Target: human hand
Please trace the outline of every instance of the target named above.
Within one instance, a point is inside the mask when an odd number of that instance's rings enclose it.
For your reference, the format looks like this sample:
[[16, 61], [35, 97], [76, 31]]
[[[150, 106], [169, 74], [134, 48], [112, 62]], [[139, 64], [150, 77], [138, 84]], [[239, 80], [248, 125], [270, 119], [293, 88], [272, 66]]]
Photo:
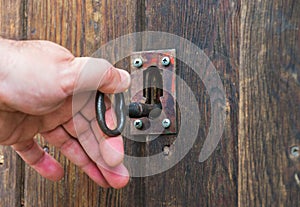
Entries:
[[[128, 171], [122, 163], [124, 155], [123, 141], [121, 136], [110, 138], [106, 138], [99, 128], [95, 116], [95, 92], [97, 88], [104, 93], [117, 93], [126, 90], [130, 84], [130, 76], [126, 71], [115, 68], [105, 60], [92, 58], [76, 58], [66, 49], [53, 43], [45, 41], [13, 41], [0, 39], [0, 145], [10, 145], [23, 159], [28, 164], [44, 177], [54, 181], [59, 180], [63, 177], [63, 170], [60, 164], [40, 147], [33, 138], [38, 132], [51, 144], [58, 148], [69, 160], [79, 167], [92, 179], [98, 184], [103, 187], [121, 188], [127, 184], [129, 179]], [[109, 127], [114, 127], [114, 113], [109, 107], [110, 103], [107, 101], [106, 121]]]

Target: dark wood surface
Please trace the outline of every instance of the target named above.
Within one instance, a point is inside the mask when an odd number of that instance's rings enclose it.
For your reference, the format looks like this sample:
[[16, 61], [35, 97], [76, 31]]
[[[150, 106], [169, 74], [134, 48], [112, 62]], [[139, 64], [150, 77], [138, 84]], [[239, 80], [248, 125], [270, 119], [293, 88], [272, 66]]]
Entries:
[[241, 16], [240, 85], [239, 140], [239, 206], [299, 206], [300, 200], [300, 185], [294, 177], [300, 173], [299, 156], [292, 156], [291, 151], [292, 147], [299, 147], [300, 141], [300, 49], [300, 2], [296, 0], [286, 1], [242, 1]]
[[[208, 131], [211, 116], [210, 101], [207, 90], [204, 86], [201, 80], [193, 70], [183, 63], [179, 61], [178, 66], [178, 74], [188, 85], [196, 96], [201, 117], [200, 122], [200, 127], [197, 139], [194, 146], [184, 159], [179, 162], [176, 166], [161, 174], [146, 178], [145, 195], [145, 206], [220, 206], [237, 206], [238, 195], [237, 192], [237, 174], [238, 170], [237, 153], [238, 85], [238, 50], [239, 43], [237, 38], [239, 34], [238, 1], [207, 1], [179, 0], [175, 2], [171, 0], [159, 1], [161, 0], [147, 0], [145, 6], [146, 18], [144, 24], [144, 29], [151, 31], [161, 31], [171, 33], [187, 39], [202, 49], [210, 59], [215, 66], [223, 82], [227, 95], [227, 111], [225, 131], [219, 144], [216, 150], [208, 160], [203, 163], [198, 163], [198, 158]], [[171, 141], [169, 137], [160, 137], [160, 138], [148, 143], [147, 150], [150, 156], [167, 146], [171, 144], [169, 160], [178, 153], [171, 147], [175, 137]], [[184, 92], [184, 85], [179, 85], [177, 96], [186, 97], [185, 104], [188, 104], [192, 100]], [[189, 130], [189, 127], [195, 127], [192, 122], [183, 123], [182, 130]], [[149, 45], [144, 43], [143, 48], [151, 48], [154, 43], [152, 41]], [[182, 116], [190, 110], [183, 107], [181, 109]], [[194, 136], [190, 132], [187, 136]]]
[[[146, 0], [142, 1], [134, 0], [119, 1], [115, 0], [77, 0], [41, 1], [1, 0], [0, 5], [0, 20], [1, 36], [16, 39], [40, 39], [53, 41], [66, 47], [76, 56], [88, 56], [93, 54], [100, 46], [117, 37], [139, 31], [163, 31], [178, 35], [191, 41], [204, 51], [213, 63], [222, 80], [226, 93], [226, 124], [222, 138], [215, 151], [207, 161], [199, 164], [198, 157], [207, 134], [211, 116], [210, 101], [207, 90], [201, 79], [197, 77], [194, 71], [182, 62], [178, 61], [178, 74], [188, 85], [196, 96], [201, 116], [198, 137], [193, 147], [184, 159], [167, 171], [153, 176], [142, 178], [132, 178], [128, 186], [121, 190], [103, 189], [97, 186], [77, 168], [67, 160], [54, 148], [49, 146], [50, 153], [64, 166], [65, 175], [62, 181], [55, 183], [46, 180], [20, 161], [16, 154], [8, 148], [0, 148], [0, 206], [6, 207], [15, 206], [81, 206], [150, 206], [292, 206], [299, 206], [299, 197], [300, 181], [294, 178], [296, 174], [300, 178], [300, 159], [296, 152], [290, 152], [300, 146], [300, 77], [300, 2], [296, 0], [279, 1], [211, 0], [198, 1], [188, 0]], [[161, 152], [165, 146], [170, 146], [170, 152], [166, 159], [170, 159], [177, 154], [173, 150], [172, 145], [176, 140], [176, 136], [162, 136], [153, 141], [142, 144], [127, 140], [125, 143], [126, 153], [131, 155], [148, 156]], [[146, 41], [130, 48], [137, 51], [152, 47]], [[128, 59], [118, 62], [119, 66], [129, 70], [129, 63]], [[177, 96], [183, 96], [184, 88], [179, 85]], [[48, 146], [41, 137], [37, 137], [42, 146]], [[180, 109], [182, 114], [190, 109]], [[1, 164], [1, 155], [3, 155], [4, 164]], [[185, 125], [193, 126], [192, 122]]]

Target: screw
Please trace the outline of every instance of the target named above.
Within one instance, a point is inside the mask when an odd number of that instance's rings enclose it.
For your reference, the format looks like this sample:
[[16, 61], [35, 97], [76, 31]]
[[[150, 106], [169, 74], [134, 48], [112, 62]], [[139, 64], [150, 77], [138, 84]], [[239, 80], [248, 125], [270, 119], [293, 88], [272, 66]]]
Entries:
[[47, 153], [49, 153], [50, 152], [49, 147], [45, 145], [43, 148], [43, 150]]
[[167, 57], [163, 57], [161, 63], [163, 64], [161, 65], [168, 66], [170, 63], [170, 58], [166, 56]]
[[170, 152], [170, 150], [169, 146], [164, 146], [163, 150], [163, 154], [164, 156], [168, 156]]
[[170, 127], [171, 123], [170, 119], [167, 119], [167, 118], [163, 120], [162, 123], [163, 128], [167, 129], [168, 128]]
[[4, 155], [0, 155], [0, 165], [3, 165], [4, 163]]
[[142, 66], [143, 64], [143, 62], [141, 58], [135, 58], [133, 62], [133, 66], [138, 68]]
[[296, 182], [299, 187], [300, 185], [300, 181], [299, 177], [297, 173], [295, 173], [294, 176]]
[[143, 126], [143, 122], [139, 119], [138, 119], [134, 121], [134, 125], [136, 129], [141, 129]]
[[291, 155], [294, 157], [299, 157], [300, 153], [299, 155], [299, 147], [298, 146], [294, 146], [292, 147], [291, 148]]

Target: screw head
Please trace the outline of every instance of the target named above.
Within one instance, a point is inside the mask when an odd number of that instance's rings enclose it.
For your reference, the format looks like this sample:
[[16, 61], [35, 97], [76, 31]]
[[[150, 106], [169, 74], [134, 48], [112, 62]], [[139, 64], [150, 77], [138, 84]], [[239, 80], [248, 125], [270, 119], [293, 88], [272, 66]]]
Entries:
[[133, 122], [135, 123], [133, 123], [135, 128], [137, 129], [141, 129], [143, 126], [143, 122], [139, 119], [138, 119]]
[[45, 145], [43, 148], [43, 150], [47, 153], [49, 153], [50, 152], [49, 147]]
[[163, 154], [164, 156], [168, 156], [170, 152], [170, 150], [169, 146], [164, 146], [163, 150]]
[[4, 159], [4, 155], [0, 155], [0, 166], [3, 165], [5, 160]]
[[163, 120], [162, 123], [163, 128], [167, 129], [168, 128], [170, 127], [171, 123], [170, 119], [167, 119], [167, 118]]
[[163, 57], [161, 61], [162, 65], [164, 66], [168, 66], [170, 63], [170, 58], [166, 56], [167, 57]]
[[133, 62], [133, 66], [138, 68], [142, 66], [143, 64], [143, 62], [141, 58], [135, 58]]
[[291, 151], [290, 152], [293, 157], [299, 157], [300, 153], [300, 150], [298, 146], [293, 146], [292, 148], [291, 146]]

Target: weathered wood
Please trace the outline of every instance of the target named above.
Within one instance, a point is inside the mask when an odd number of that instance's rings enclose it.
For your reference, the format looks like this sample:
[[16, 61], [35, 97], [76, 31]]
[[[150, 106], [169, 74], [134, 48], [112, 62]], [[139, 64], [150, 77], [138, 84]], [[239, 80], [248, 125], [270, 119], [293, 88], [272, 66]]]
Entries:
[[[28, 27], [27, 31], [28, 39], [40, 39], [53, 41], [67, 48], [76, 56], [90, 56], [102, 45], [115, 38], [132, 32], [139, 28], [139, 22], [136, 18], [135, 11], [139, 4], [136, 0], [127, 0], [122, 2], [115, 0], [85, 0], [87, 1], [74, 0], [44, 1], [34, 0], [28, 2]], [[99, 187], [76, 167], [68, 161], [53, 147], [49, 146], [50, 152], [64, 166], [65, 174], [64, 179], [57, 183], [53, 183], [42, 178], [34, 171], [26, 166], [25, 179], [25, 206], [47, 206], [51, 207], [72, 206], [88, 207], [93, 206], [142, 206], [142, 201], [140, 179], [132, 179], [130, 183], [126, 188], [119, 190], [110, 189], [106, 190]], [[136, 145], [126, 144], [126, 153], [135, 155]], [[117, 66], [121, 67], [128, 65], [128, 62], [125, 61]], [[40, 145], [48, 145], [41, 138]], [[115, 54], [106, 54], [112, 56]]]
[[3, 38], [14, 39], [18, 39], [18, 40], [27, 38], [26, 37], [26, 33], [25, 32], [26, 28], [27, 20], [25, 13], [26, 5], [25, 6], [25, 1], [19, 0], [15, 0], [9, 1], [1, 0], [0, 3], [0, 12], [1, 10], [0, 19], [0, 29], [1, 27], [0, 36]]
[[22, 203], [23, 205], [23, 172], [24, 165], [21, 160], [18, 156], [11, 148], [7, 147], [0, 146], [0, 202], [0, 206], [21, 206]]
[[291, 147], [300, 145], [300, 78], [300, 43], [300, 2], [296, 0], [278, 1], [280, 0], [270, 1], [265, 0], [259, 1], [250, 1], [242, 0], [241, 9], [240, 85], [239, 134], [239, 206], [299, 206], [300, 200], [300, 190], [299, 180], [295, 179], [295, 175], [300, 175], [300, 160], [299, 156], [291, 154]]
[[[10, 147], [6, 147], [0, 146], [0, 206], [6, 207], [11, 206], [21, 206], [23, 203], [23, 171], [24, 165], [21, 160], [18, 156]], [[23, 39], [25, 36], [24, 31], [24, 27], [26, 24], [26, 20], [24, 17], [24, 5], [22, 0], [10, 0], [12, 1], [0, 0], [0, 35], [2, 38], [19, 39]]]
[[[178, 164], [166, 172], [147, 178], [145, 188], [145, 206], [220, 206], [237, 206], [237, 182], [238, 160], [237, 155], [238, 97], [238, 74], [239, 44], [238, 40], [239, 32], [239, 1], [230, 0], [222, 1], [214, 1], [210, 0], [202, 1], [191, 1], [179, 0], [173, 1], [147, 0], [145, 5], [146, 17], [144, 25], [145, 30], [163, 31], [178, 35], [191, 41], [203, 50], [207, 55], [215, 66], [223, 82], [226, 92], [227, 99], [226, 108], [227, 113], [225, 130], [222, 139], [217, 148], [210, 158], [203, 163], [198, 163], [198, 157], [207, 134], [211, 115], [209, 97], [205, 88], [201, 80], [193, 70], [181, 62], [178, 65], [179, 75], [191, 88], [197, 98], [198, 103], [201, 116], [200, 123], [200, 128], [197, 139], [194, 146], [185, 158]], [[148, 155], [159, 153], [163, 149], [165, 145], [171, 145], [175, 138], [163, 136], [153, 141], [148, 143]], [[179, 86], [178, 91], [178, 96], [186, 97], [186, 104], [191, 100], [184, 93], [183, 86]], [[195, 125], [192, 123], [186, 123], [184, 131]], [[172, 148], [169, 157], [176, 156], [177, 151], [172, 152]], [[152, 45], [143, 45], [144, 48], [148, 48]], [[189, 109], [182, 108], [182, 113]], [[191, 133], [187, 136], [194, 136]], [[156, 44], [152, 42], [149, 44]]]
[[[226, 127], [220, 143], [209, 159], [203, 163], [198, 163], [198, 157], [208, 131], [211, 116], [210, 99], [201, 79], [183, 62], [178, 61], [178, 74], [188, 85], [196, 96], [201, 116], [198, 137], [193, 148], [182, 161], [166, 172], [146, 178], [132, 178], [130, 184], [122, 190], [102, 189], [97, 186], [75, 166], [62, 157], [58, 151], [50, 146], [50, 153], [63, 164], [66, 174], [62, 181], [55, 183], [45, 180], [27, 166], [22, 174], [22, 164], [16, 154], [8, 148], [0, 148], [0, 202], [0, 206], [21, 206], [24, 192], [25, 206], [195, 206], [299, 206], [300, 170], [300, 158], [295, 147], [300, 147], [300, 89], [300, 39], [300, 3], [296, 0], [279, 1], [213, 0], [196, 1], [188, 0], [146, 0], [142, 1], [132, 0], [121, 1], [113, 0], [95, 0], [23, 1], [19, 0], [9, 1], [1, 0], [0, 5], [0, 20], [1, 36], [16, 39], [44, 39], [58, 43], [69, 49], [77, 56], [92, 55], [100, 46], [121, 35], [139, 31], [151, 30], [169, 32], [188, 39], [201, 48], [208, 56], [215, 66], [223, 82], [226, 93]], [[176, 137], [172, 136], [162, 136], [144, 145], [126, 139], [126, 154], [144, 156], [160, 153], [165, 146], [171, 145], [168, 157], [176, 156], [176, 152], [172, 152], [172, 144]], [[146, 41], [142, 45], [132, 45], [137, 51], [151, 47]], [[120, 67], [129, 68], [126, 60], [118, 64]], [[183, 97], [183, 87], [179, 86], [178, 95]], [[39, 137], [40, 145], [49, 145]], [[181, 109], [182, 114], [189, 109]], [[4, 165], [1, 159], [4, 153]]]

